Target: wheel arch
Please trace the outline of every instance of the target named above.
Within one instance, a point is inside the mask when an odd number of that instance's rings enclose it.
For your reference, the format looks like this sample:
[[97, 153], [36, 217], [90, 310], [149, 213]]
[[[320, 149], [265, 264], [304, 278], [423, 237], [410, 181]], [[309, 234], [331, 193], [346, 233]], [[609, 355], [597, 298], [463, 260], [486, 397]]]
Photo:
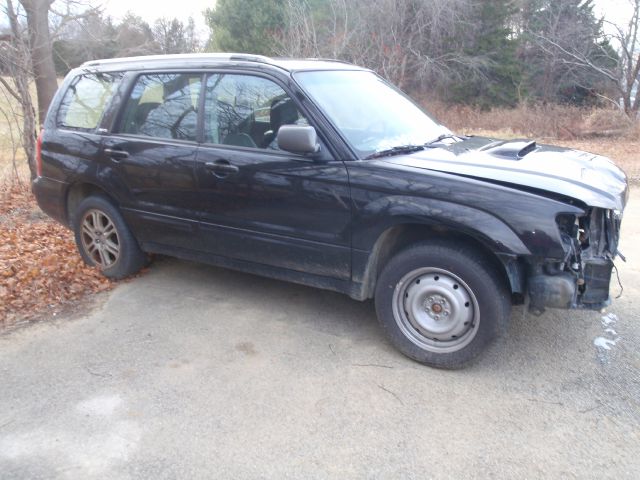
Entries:
[[401, 251], [413, 245], [430, 240], [445, 240], [452, 243], [461, 244], [477, 251], [482, 252], [500, 274], [502, 279], [508, 287], [511, 294], [522, 294], [524, 290], [524, 264], [517, 255], [496, 252], [481, 235], [476, 235], [464, 229], [444, 225], [406, 222], [393, 225], [381, 232], [367, 256], [365, 264], [358, 275], [354, 266], [354, 280], [360, 284], [360, 289], [356, 294], [357, 298], [366, 299], [373, 298], [378, 278], [383, 268], [392, 257]]
[[67, 189], [65, 210], [67, 217], [67, 223], [72, 226], [74, 215], [77, 208], [84, 199], [92, 195], [100, 195], [109, 199], [116, 205], [119, 205], [115, 198], [102, 188], [94, 183], [82, 181], [73, 184]]

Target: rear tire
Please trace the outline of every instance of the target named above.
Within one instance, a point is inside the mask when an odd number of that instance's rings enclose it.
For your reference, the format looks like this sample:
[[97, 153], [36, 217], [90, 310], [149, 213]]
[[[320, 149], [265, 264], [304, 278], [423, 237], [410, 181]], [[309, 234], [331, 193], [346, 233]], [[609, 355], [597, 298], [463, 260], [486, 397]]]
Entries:
[[510, 295], [503, 277], [493, 264], [482, 255], [465, 244], [438, 242], [430, 242], [412, 246], [393, 257], [383, 269], [377, 281], [375, 296], [376, 311], [380, 324], [393, 345], [409, 357], [423, 364], [441, 368], [461, 368], [475, 358], [497, 337], [505, 332], [510, 315]]
[[147, 263], [147, 256], [140, 248], [137, 241], [130, 230], [116, 206], [106, 197], [94, 195], [86, 198], [81, 202], [76, 210], [73, 223], [76, 244], [83, 259], [88, 265], [98, 267], [104, 276], [113, 279], [121, 279], [136, 273]]

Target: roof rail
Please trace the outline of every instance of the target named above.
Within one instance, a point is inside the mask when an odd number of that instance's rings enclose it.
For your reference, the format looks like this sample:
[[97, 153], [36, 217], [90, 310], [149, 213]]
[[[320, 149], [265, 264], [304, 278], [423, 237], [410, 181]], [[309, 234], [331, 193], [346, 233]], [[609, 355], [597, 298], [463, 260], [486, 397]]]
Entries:
[[160, 62], [170, 60], [209, 60], [207, 59], [234, 61], [243, 61], [269, 64], [273, 64], [273, 60], [267, 56], [239, 53], [219, 53], [214, 53], [171, 54], [163, 55], [151, 55], [145, 56], [125, 57], [97, 60], [91, 60], [82, 64], [81, 67], [95, 67], [103, 65], [122, 63], [137, 62], [143, 60], [146, 62]]
[[351, 63], [346, 61], [337, 59], [329, 58], [308, 57], [303, 60], [316, 61], [318, 61], [331, 62], [344, 64], [351, 65]]
[[233, 53], [235, 54], [230, 54], [229, 60], [234, 60], [254, 62], [258, 63], [273, 64], [273, 60], [269, 57], [261, 55], [247, 54], [237, 54]]

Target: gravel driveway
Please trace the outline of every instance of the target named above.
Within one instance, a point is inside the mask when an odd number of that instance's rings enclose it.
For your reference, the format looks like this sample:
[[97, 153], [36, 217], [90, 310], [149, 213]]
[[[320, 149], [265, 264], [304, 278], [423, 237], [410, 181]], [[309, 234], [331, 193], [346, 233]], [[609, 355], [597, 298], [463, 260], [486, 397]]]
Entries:
[[0, 479], [255, 478], [416, 478], [596, 478], [637, 479], [640, 475], [640, 243], [640, 190], [635, 190], [624, 222], [622, 247], [629, 263], [619, 265], [625, 293], [606, 313], [550, 311], [538, 319], [515, 308], [508, 337], [494, 345], [476, 364], [462, 371], [438, 371], [412, 362], [395, 351], [381, 335], [371, 303], [359, 303], [341, 295], [176, 260], [160, 259], [148, 274], [116, 287], [91, 312], [32, 325], [0, 336]]

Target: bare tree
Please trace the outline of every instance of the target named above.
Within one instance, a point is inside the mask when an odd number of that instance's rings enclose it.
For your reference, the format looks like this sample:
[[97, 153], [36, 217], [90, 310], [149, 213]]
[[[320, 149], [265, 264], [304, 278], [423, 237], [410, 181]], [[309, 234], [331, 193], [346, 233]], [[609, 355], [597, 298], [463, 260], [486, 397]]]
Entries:
[[[623, 109], [630, 118], [638, 118], [640, 111], [640, 98], [638, 94], [640, 83], [640, 0], [629, 0], [632, 6], [632, 16], [626, 26], [610, 24], [615, 33], [611, 35], [602, 34], [601, 43], [597, 45], [581, 40], [576, 31], [577, 26], [565, 23], [552, 26], [554, 31], [562, 31], [562, 35], [553, 35], [530, 32], [536, 44], [546, 56], [547, 70], [551, 70], [553, 64], [562, 66], [561, 76], [548, 75], [547, 82], [551, 84], [557, 84], [567, 77], [571, 77], [576, 84], [593, 91], [595, 95]], [[599, 81], [610, 88], [592, 89], [593, 81]]]
[[[3, 116], [8, 120], [13, 147], [14, 157], [14, 168], [16, 172], [15, 159], [16, 145], [22, 145], [25, 153], [32, 178], [35, 177], [36, 125], [36, 117], [29, 86], [33, 76], [29, 45], [26, 38], [27, 34], [19, 22], [17, 12], [11, 0], [6, 0], [5, 12], [9, 21], [11, 32], [7, 39], [0, 44], [0, 56], [9, 76], [10, 80], [0, 77], [0, 82], [4, 88], [3, 94], [7, 100], [8, 109], [2, 112]], [[17, 109], [13, 108], [14, 103], [18, 105]]]
[[[14, 170], [17, 149], [21, 146], [24, 150], [32, 179], [36, 174], [35, 158], [36, 153], [37, 119], [30, 87], [35, 79], [38, 99], [40, 122], [44, 121], [48, 106], [57, 88], [57, 81], [52, 58], [41, 58], [47, 55], [51, 56], [51, 42], [46, 40], [49, 36], [48, 13], [51, 2], [37, 3], [30, 4], [32, 14], [24, 5], [29, 2], [23, 0], [16, 4], [11, 0], [6, 0], [3, 9], [9, 24], [9, 34], [5, 35], [0, 45], [0, 61], [8, 78], [0, 77], [2, 87], [2, 95], [6, 98], [5, 107], [0, 113], [8, 123], [13, 148]], [[33, 28], [42, 29], [42, 22], [46, 23], [46, 32], [33, 32]], [[69, 0], [61, 5], [68, 8], [72, 4], [78, 4], [73, 0]], [[63, 21], [78, 18], [68, 14]], [[33, 15], [34, 8], [39, 10]], [[21, 21], [27, 16], [27, 22]], [[23, 10], [18, 9], [21, 4]]]
[[370, 48], [364, 51], [369, 59], [368, 64], [402, 88], [409, 87], [412, 81], [414, 87], [448, 82], [463, 75], [467, 77], [478, 75], [481, 63], [478, 58], [472, 58], [466, 55], [465, 30], [470, 33], [472, 24], [473, 3], [469, 0], [421, 0], [398, 2], [391, 0], [378, 0], [372, 3], [362, 2], [366, 13], [364, 30], [370, 40]]
[[116, 56], [120, 57], [125, 56], [146, 55], [160, 52], [154, 39], [152, 30], [148, 23], [141, 17], [128, 12], [122, 20], [122, 21], [116, 28], [116, 42], [118, 46], [118, 51]]
[[190, 16], [186, 25], [177, 18], [168, 19], [163, 17], [156, 20], [153, 27], [153, 36], [160, 49], [162, 54], [191, 53], [197, 51], [198, 47], [195, 29], [195, 21]]
[[286, 57], [312, 58], [321, 56], [317, 36], [316, 23], [311, 13], [310, 6], [306, 0], [286, 0], [286, 9], [287, 15], [286, 22], [286, 26], [282, 32], [276, 32], [275, 37], [277, 54]]
[[43, 123], [49, 106], [57, 89], [57, 80], [53, 58], [52, 44], [49, 26], [49, 12], [53, 0], [19, 0], [26, 12], [29, 37], [30, 55], [33, 67], [33, 71], [37, 94], [39, 123]]
[[616, 25], [617, 31], [616, 39], [620, 45], [620, 49], [618, 67], [617, 84], [622, 97], [622, 102], [625, 113], [633, 118], [637, 118], [640, 114], [640, 0], [630, 0], [632, 4], [633, 10], [632, 16], [625, 30]]
[[431, 84], [435, 81], [442, 82], [453, 77], [480, 75], [484, 60], [465, 55], [464, 37], [456, 34], [473, 26], [470, 16], [474, 4], [472, 0], [407, 0], [399, 2], [395, 0], [326, 0], [323, 15], [313, 10], [307, 0], [287, 0], [287, 16], [286, 27], [277, 38], [279, 54], [298, 57], [327, 57], [346, 60], [371, 68], [403, 88], [410, 83]]

